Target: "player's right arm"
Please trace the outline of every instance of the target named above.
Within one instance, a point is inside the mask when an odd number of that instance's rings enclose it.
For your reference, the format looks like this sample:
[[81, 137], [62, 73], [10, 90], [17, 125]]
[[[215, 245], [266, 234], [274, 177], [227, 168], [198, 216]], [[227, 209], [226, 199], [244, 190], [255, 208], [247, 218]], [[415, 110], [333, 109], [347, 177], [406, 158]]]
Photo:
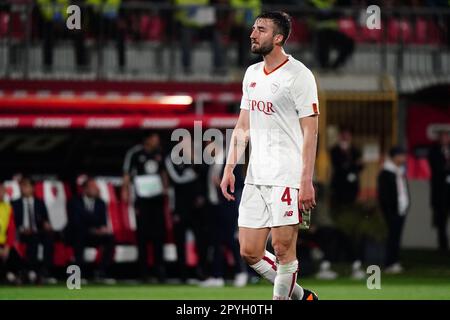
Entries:
[[121, 198], [123, 202], [127, 203], [129, 202], [130, 188], [132, 180], [131, 175], [133, 163], [133, 158], [135, 153], [138, 148], [137, 146], [134, 147], [127, 151], [124, 162], [123, 167], [123, 182], [121, 192]]
[[[235, 200], [235, 197], [231, 194], [234, 193], [235, 179], [233, 172], [234, 169], [245, 152], [248, 143], [249, 137], [249, 110], [241, 109], [239, 117], [236, 125], [233, 131], [229, 150], [222, 180], [220, 186], [222, 192], [224, 196], [228, 201]], [[230, 193], [228, 192], [228, 188], [230, 189]]]

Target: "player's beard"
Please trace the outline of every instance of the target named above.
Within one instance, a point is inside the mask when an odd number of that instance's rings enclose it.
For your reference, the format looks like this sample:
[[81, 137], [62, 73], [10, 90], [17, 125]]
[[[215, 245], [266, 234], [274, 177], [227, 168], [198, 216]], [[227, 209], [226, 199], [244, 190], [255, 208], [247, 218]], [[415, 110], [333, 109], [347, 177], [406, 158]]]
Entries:
[[251, 52], [255, 54], [260, 54], [264, 56], [267, 55], [273, 50], [274, 46], [272, 43], [269, 43], [265, 45], [261, 44], [259, 44], [259, 47], [255, 48], [253, 48], [253, 44], [251, 44]]

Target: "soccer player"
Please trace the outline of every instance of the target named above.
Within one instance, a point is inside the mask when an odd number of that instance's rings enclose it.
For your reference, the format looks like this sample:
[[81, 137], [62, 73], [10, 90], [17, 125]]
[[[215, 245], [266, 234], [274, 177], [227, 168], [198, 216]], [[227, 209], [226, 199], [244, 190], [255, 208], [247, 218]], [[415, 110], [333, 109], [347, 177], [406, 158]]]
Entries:
[[[243, 80], [243, 94], [240, 114], [232, 135], [232, 140], [220, 188], [228, 201], [234, 201], [234, 168], [244, 152], [249, 139], [251, 143], [251, 151], [245, 184], [239, 208], [239, 237], [241, 254], [245, 261], [260, 275], [274, 284], [273, 300], [318, 300], [317, 295], [313, 292], [303, 288], [296, 283], [298, 267], [296, 252], [296, 244], [301, 210], [306, 211], [313, 209], [315, 205], [315, 193], [312, 182], [316, 152], [318, 128], [318, 104], [317, 89], [313, 73], [300, 62], [284, 52], [283, 46], [289, 36], [291, 26], [289, 14], [281, 12], [270, 12], [259, 15], [253, 26], [251, 36], [251, 51], [256, 54], [261, 54], [264, 61], [248, 67]], [[270, 231], [275, 256], [265, 249]]]

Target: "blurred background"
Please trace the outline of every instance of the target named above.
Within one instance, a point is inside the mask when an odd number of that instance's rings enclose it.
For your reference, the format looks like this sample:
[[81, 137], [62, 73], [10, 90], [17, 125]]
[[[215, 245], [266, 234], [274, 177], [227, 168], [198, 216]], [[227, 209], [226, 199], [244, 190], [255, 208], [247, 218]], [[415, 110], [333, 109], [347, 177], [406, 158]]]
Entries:
[[[142, 282], [184, 282], [219, 287], [230, 281], [240, 287], [257, 279], [239, 260], [236, 234], [237, 207], [226, 205], [216, 190], [222, 168], [211, 165], [176, 166], [167, 158], [175, 144], [170, 135], [177, 127], [193, 131], [195, 121], [201, 121], [202, 130], [234, 128], [241, 97], [242, 78], [247, 66], [262, 59], [251, 54], [249, 36], [255, 17], [264, 10], [284, 10], [292, 16], [292, 32], [284, 49], [314, 72], [318, 85], [321, 115], [315, 177], [318, 201], [310, 229], [302, 232], [298, 243], [302, 276], [330, 280], [343, 276], [363, 280], [366, 266], [374, 263], [389, 273], [435, 274], [448, 278], [450, 270], [448, 245], [450, 194], [450, 3], [443, 0], [380, 1], [298, 0], [271, 1], [249, 0], [176, 0], [172, 1], [122, 0], [0, 0], [0, 178], [3, 182], [0, 239], [3, 281], [17, 284], [64, 280], [66, 266], [75, 262], [86, 267], [86, 281], [97, 280], [109, 283], [125, 279]], [[136, 193], [135, 177], [143, 174], [159, 176], [164, 186], [144, 203]], [[66, 8], [74, 4], [80, 6], [81, 29], [68, 29], [69, 21], [75, 21]], [[377, 11], [366, 12], [370, 4], [380, 8], [378, 21]], [[396, 179], [384, 178], [383, 171], [391, 172]]]

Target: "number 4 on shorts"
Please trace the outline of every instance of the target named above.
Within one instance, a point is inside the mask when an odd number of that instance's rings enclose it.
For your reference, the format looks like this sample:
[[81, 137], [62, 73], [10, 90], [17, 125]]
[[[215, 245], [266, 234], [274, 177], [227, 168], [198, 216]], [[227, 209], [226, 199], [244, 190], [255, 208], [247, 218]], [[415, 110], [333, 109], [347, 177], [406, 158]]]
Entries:
[[282, 202], [287, 202], [287, 205], [291, 206], [292, 199], [290, 193], [290, 188], [288, 187], [286, 187], [285, 191], [284, 191], [282, 196], [281, 199]]

